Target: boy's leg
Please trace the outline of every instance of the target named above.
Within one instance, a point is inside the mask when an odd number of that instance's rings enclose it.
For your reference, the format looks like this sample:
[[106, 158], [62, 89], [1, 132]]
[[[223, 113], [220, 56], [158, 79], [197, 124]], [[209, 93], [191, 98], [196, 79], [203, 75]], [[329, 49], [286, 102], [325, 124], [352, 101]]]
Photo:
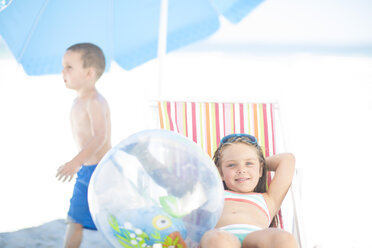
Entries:
[[247, 235], [243, 241], [243, 248], [294, 248], [298, 248], [297, 242], [292, 234], [283, 230], [276, 228], [269, 228], [258, 231], [253, 232]]
[[65, 236], [64, 247], [67, 248], [79, 248], [82, 240], [83, 232], [83, 226], [80, 224], [71, 222], [67, 224], [66, 234]]
[[200, 243], [200, 247], [203, 248], [240, 248], [241, 246], [240, 240], [235, 236], [233, 234], [226, 231], [215, 229], [214, 229], [205, 233], [202, 238]]
[[74, 188], [72, 197], [70, 201], [70, 207], [68, 213], [67, 222], [67, 226], [65, 238], [64, 247], [72, 248], [79, 247], [81, 243], [83, 234], [83, 225], [87, 228], [91, 229], [95, 229], [95, 225], [92, 219], [91, 215], [89, 211], [89, 207], [87, 197], [88, 193], [87, 192], [90, 179], [97, 165], [93, 165], [91, 166], [82, 166], [78, 173]]

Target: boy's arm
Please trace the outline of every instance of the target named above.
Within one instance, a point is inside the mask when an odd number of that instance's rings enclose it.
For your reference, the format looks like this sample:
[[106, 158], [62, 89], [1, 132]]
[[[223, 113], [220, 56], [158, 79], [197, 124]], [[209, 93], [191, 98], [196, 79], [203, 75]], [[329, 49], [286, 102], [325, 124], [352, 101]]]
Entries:
[[88, 102], [87, 110], [91, 126], [92, 137], [75, 157], [70, 161], [60, 167], [59, 168], [56, 176], [59, 180], [63, 179], [63, 183], [67, 179], [71, 180], [80, 167], [103, 147], [107, 138], [107, 129], [110, 127], [107, 127], [106, 112], [106, 108], [102, 105], [104, 104], [97, 99]]
[[274, 155], [267, 158], [266, 161], [267, 167], [269, 171], [275, 171], [275, 174], [269, 186], [267, 194], [268, 194], [274, 205], [275, 209], [279, 210], [280, 207], [288, 191], [291, 184], [294, 173], [295, 167], [295, 158], [293, 154], [289, 153], [281, 153], [283, 154]]

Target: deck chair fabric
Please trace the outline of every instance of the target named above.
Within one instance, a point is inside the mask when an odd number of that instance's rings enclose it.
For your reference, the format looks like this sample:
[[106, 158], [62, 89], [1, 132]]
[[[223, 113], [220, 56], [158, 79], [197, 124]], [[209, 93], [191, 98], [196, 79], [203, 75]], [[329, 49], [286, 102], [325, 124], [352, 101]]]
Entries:
[[[275, 126], [275, 103], [244, 103], [190, 102], [164, 101], [159, 101], [158, 106], [160, 123], [160, 127], [163, 129], [174, 131], [187, 137], [200, 145], [202, 149], [212, 157], [219, 144], [221, 138], [228, 134], [237, 133], [248, 133], [253, 135], [257, 138], [266, 158], [276, 153]], [[278, 213], [279, 227], [283, 229], [283, 220], [281, 211]], [[268, 185], [272, 177], [269, 171]]]

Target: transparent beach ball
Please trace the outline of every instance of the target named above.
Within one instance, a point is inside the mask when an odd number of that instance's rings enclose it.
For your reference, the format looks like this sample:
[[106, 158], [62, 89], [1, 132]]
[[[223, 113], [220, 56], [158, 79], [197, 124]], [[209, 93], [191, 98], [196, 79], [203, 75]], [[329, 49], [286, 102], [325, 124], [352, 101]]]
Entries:
[[13, 0], [0, 0], [0, 12], [10, 5], [12, 1]]
[[203, 152], [199, 146], [190, 140], [174, 132], [163, 130], [145, 130], [129, 137], [110, 150], [100, 162], [92, 176], [88, 191], [88, 199], [91, 214], [98, 229], [114, 247], [151, 247], [157, 244], [162, 244], [162, 247], [197, 247], [202, 235], [216, 225], [223, 208], [223, 187], [221, 179], [213, 162], [209, 156]]

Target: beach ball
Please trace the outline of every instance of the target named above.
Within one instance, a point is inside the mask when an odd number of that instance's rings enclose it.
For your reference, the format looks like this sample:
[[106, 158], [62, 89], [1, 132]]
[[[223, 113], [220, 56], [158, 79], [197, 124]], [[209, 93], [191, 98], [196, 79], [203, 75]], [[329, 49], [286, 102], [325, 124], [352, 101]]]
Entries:
[[111, 149], [100, 162], [93, 173], [88, 190], [88, 199], [90, 211], [97, 228], [114, 247], [151, 247], [158, 243], [165, 247], [175, 247], [179, 248], [190, 247], [197, 247], [202, 236], [207, 231], [214, 228], [220, 216], [223, 206], [223, 185], [218, 172], [212, 160], [197, 144], [185, 137], [174, 132], [160, 129], [142, 131], [127, 138]]
[[10, 5], [12, 1], [13, 0], [0, 0], [0, 12]]

